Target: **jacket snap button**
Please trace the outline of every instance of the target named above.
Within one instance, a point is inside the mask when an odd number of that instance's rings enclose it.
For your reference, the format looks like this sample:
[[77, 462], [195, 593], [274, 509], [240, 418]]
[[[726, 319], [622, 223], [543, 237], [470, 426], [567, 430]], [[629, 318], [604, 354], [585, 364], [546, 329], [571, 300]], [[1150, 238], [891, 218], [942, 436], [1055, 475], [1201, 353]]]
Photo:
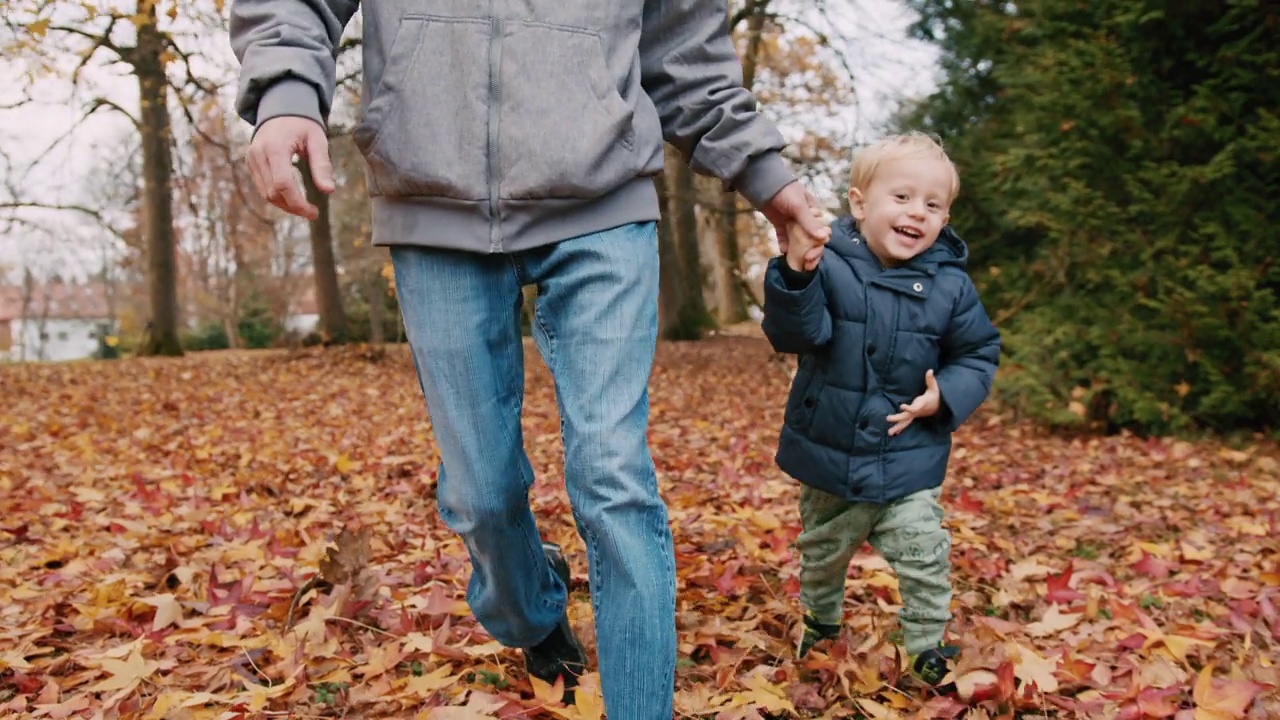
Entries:
[[876, 353], [876, 349], [875, 345], [869, 345], [867, 348], [866, 353], [868, 356], [872, 356]]
[[864, 419], [859, 422], [859, 429], [863, 430], [867, 429], [869, 424], [868, 420]]
[[913, 285], [913, 289], [917, 292], [922, 292], [923, 288], [923, 287], [921, 283], [918, 282]]
[[813, 397], [806, 397], [803, 402], [804, 407], [811, 408], [815, 405], [815, 401]]

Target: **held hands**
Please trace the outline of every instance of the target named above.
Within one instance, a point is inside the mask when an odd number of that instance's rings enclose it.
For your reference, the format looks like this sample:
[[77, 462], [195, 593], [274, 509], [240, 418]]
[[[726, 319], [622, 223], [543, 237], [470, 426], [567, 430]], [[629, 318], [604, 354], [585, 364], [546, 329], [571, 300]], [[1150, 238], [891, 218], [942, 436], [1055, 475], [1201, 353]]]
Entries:
[[[785, 251], [787, 264], [793, 270], [800, 272], [806, 272], [814, 270], [818, 265], [829, 237], [816, 238], [810, 234], [804, 226], [797, 222], [788, 222], [787, 227], [787, 233], [790, 243]], [[820, 219], [823, 212], [818, 208], [811, 208], [813, 217]]]
[[889, 429], [888, 434], [893, 437], [906, 429], [915, 419], [933, 416], [939, 411], [941, 402], [940, 391], [932, 369], [926, 372], [926, 391], [915, 398], [910, 405], [904, 404], [900, 405], [902, 412], [887, 416], [887, 420], [895, 424]]
[[329, 158], [327, 138], [323, 127], [311, 119], [293, 116], [278, 116], [265, 121], [255, 134], [248, 152], [248, 165], [255, 188], [264, 199], [286, 212], [312, 220], [318, 218], [318, 208], [307, 201], [297, 169], [293, 165], [293, 156], [306, 157], [317, 189], [326, 194], [334, 190], [333, 169]]
[[[821, 208], [816, 199], [799, 181], [793, 181], [786, 185], [767, 202], [760, 210], [775, 228], [780, 252], [785, 254], [789, 253], [792, 236], [790, 230], [791, 225], [797, 225], [821, 245], [825, 244], [830, 236], [830, 229], [822, 220]], [[815, 255], [815, 262], [821, 253], [819, 249]]]

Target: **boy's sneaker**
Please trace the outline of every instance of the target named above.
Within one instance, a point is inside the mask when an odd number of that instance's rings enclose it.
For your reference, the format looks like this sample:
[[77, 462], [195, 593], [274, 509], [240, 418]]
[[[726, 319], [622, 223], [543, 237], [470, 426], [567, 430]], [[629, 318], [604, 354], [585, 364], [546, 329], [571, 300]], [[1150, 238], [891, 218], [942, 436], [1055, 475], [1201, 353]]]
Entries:
[[950, 661], [955, 659], [959, 653], [959, 646], [941, 645], [936, 648], [932, 648], [911, 659], [911, 669], [914, 676], [926, 685], [947, 693], [949, 688], [954, 688], [954, 684], [950, 683], [944, 686], [943, 683], [951, 669]]
[[[526, 669], [528, 674], [553, 685], [558, 677], [562, 677], [566, 692], [564, 702], [572, 704], [572, 694], [567, 691], [576, 686], [576, 679], [585, 671], [586, 656], [571, 627], [566, 612], [548, 636], [538, 644], [524, 650]], [[544, 556], [568, 591], [570, 576], [568, 565], [559, 547], [553, 543], [543, 542]]]
[[804, 621], [805, 627], [798, 654], [798, 658], [804, 658], [807, 654], [818, 642], [835, 638], [839, 635], [840, 625], [820, 623], [810, 614], [805, 614]]

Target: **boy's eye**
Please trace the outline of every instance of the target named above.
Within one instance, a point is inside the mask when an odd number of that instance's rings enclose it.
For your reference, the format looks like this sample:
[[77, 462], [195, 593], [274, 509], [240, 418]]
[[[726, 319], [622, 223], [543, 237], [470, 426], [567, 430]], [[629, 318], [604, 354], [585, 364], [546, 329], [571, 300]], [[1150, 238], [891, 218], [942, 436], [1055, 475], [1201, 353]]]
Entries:
[[929, 202], [928, 207], [932, 210], [936, 210], [940, 209], [940, 204], [936, 202]]
[[903, 193], [897, 193], [893, 196], [897, 199], [901, 201], [905, 201], [907, 199], [907, 195]]

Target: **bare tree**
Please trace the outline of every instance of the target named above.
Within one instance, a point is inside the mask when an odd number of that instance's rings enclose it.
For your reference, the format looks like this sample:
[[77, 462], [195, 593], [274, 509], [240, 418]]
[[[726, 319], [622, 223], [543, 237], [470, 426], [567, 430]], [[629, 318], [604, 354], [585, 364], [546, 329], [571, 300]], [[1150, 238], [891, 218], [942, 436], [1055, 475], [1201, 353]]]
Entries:
[[[106, 5], [68, 0], [8, 0], [4, 20], [11, 37], [5, 54], [25, 57], [33, 69], [31, 77], [59, 75], [70, 60], [69, 84], [73, 89], [91, 91], [80, 121], [101, 111], [119, 113], [139, 135], [142, 159], [142, 230], [145, 241], [150, 310], [149, 335], [138, 352], [145, 355], [181, 355], [172, 180], [174, 166], [170, 100], [176, 87], [202, 84], [192, 66], [196, 56], [182, 47], [175, 32], [180, 10], [192, 15], [200, 3], [181, 3], [176, 0], [122, 0]], [[134, 112], [82, 81], [87, 68], [122, 68], [136, 80], [139, 102]], [[16, 199], [13, 204], [65, 209], [95, 215], [101, 209], [40, 203], [29, 199]], [[213, 6], [201, 9], [221, 14], [221, 0], [213, 0]]]

